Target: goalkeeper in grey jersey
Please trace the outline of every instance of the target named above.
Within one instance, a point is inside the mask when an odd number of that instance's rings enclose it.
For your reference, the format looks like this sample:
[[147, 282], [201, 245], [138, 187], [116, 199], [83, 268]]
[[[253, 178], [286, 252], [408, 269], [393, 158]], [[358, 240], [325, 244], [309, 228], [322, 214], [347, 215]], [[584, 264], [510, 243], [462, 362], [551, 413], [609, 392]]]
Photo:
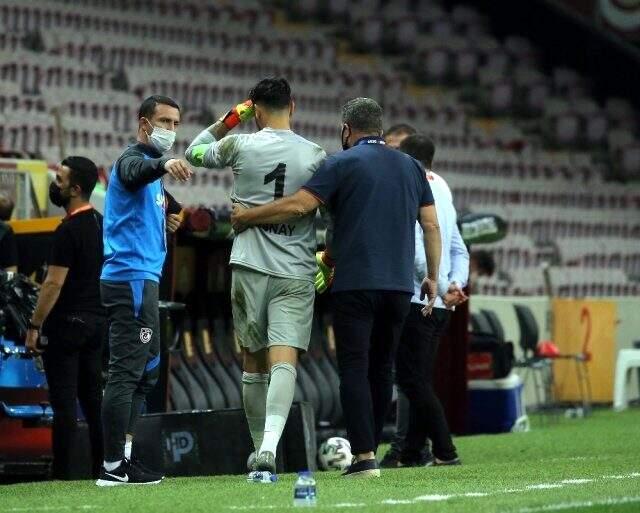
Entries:
[[[257, 456], [253, 470], [275, 474], [275, 453], [294, 397], [298, 352], [307, 350], [309, 344], [315, 294], [314, 283], [317, 267], [315, 256], [316, 244], [314, 218], [312, 214], [285, 223], [261, 225], [237, 235], [231, 252], [232, 280], [231, 299], [235, 330], [244, 353], [243, 376], [243, 399], [246, 416]], [[219, 121], [199, 134], [186, 151], [186, 159], [195, 166], [213, 168], [232, 167], [234, 176], [231, 200], [247, 208], [268, 203], [283, 196], [292, 194], [308, 181], [326, 155], [322, 148], [293, 133], [290, 128], [290, 120], [294, 107], [289, 84], [282, 77], [261, 80], [251, 91], [249, 101], [237, 106]], [[254, 116], [258, 133], [226, 135], [230, 129]]]

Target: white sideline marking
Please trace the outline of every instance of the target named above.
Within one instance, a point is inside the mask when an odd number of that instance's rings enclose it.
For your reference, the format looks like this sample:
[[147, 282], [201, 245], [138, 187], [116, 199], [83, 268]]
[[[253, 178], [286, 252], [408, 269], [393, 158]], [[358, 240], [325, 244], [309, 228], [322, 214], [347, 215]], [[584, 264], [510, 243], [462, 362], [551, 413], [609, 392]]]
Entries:
[[[423, 502], [440, 502], [460, 498], [473, 498], [488, 497], [509, 494], [517, 494], [570, 487], [578, 487], [586, 484], [611, 480], [634, 479], [640, 478], [640, 472], [632, 472], [628, 474], [606, 475], [596, 478], [580, 478], [564, 479], [554, 483], [540, 483], [527, 485], [523, 488], [514, 488], [498, 490], [491, 492], [468, 492], [457, 494], [432, 494], [418, 496], [412, 499], [388, 499], [375, 503], [347, 503], [329, 504], [319, 501], [316, 508], [344, 508], [363, 507], [379, 505], [414, 505]], [[510, 513], [540, 513], [558, 511], [579, 507], [589, 507], [605, 505], [613, 505], [640, 502], [640, 496], [636, 497], [623, 497], [592, 501], [560, 503], [531, 508], [525, 508], [513, 511]], [[288, 509], [293, 508], [293, 505], [248, 505], [246, 506], [227, 506], [227, 509], [235, 510]], [[0, 513], [14, 511], [27, 511], [23, 508], [11, 510], [0, 510]]]
[[590, 483], [596, 481], [593, 479], [567, 479], [560, 481], [560, 483], [565, 484], [583, 484]]
[[439, 495], [435, 494], [437, 495], [427, 495], [419, 496], [413, 499], [414, 502], [421, 501], [435, 502], [440, 501], [445, 501], [450, 499], [451, 498], [456, 497], [456, 495]]
[[558, 511], [577, 508], [580, 507], [591, 507], [609, 505], [619, 505], [623, 504], [636, 503], [640, 502], [640, 497], [621, 497], [617, 498], [610, 498], [602, 500], [586, 501], [578, 501], [546, 505], [544, 506], [531, 508], [527, 507], [517, 510], [517, 513], [538, 513]]
[[616, 475], [608, 475], [602, 476], [602, 479], [626, 479], [640, 477], [640, 473], [636, 472], [634, 472], [630, 474]]
[[546, 458], [542, 458], [537, 461], [543, 462], [558, 461], [577, 461], [594, 460], [598, 460], [611, 459], [612, 456], [603, 455], [601, 456], [582, 456], [566, 457]]

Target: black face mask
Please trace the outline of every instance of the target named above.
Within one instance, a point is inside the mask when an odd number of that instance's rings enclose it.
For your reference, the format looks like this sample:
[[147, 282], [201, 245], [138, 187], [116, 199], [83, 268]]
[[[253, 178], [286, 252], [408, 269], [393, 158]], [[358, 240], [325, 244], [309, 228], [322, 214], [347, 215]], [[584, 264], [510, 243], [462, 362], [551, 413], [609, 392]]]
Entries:
[[[351, 130], [349, 126], [347, 125], [343, 125], [341, 135], [341, 141], [343, 150], [347, 150], [350, 148], [348, 144], [348, 138], [349, 138], [351, 134]], [[349, 133], [345, 139], [345, 132], [348, 128], [349, 132]]]
[[49, 198], [53, 205], [60, 207], [66, 208], [70, 201], [70, 196], [65, 197], [63, 194], [62, 189], [55, 184], [55, 182], [51, 182], [49, 189]]

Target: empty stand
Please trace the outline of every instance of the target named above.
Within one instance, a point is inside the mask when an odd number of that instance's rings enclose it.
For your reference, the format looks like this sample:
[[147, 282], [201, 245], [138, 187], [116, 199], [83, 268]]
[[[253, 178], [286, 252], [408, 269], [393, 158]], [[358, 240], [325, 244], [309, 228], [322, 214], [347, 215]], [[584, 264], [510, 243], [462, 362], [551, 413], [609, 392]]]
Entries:
[[[545, 69], [537, 47], [518, 34], [497, 38], [485, 16], [471, 5], [457, 5], [449, 10], [436, 0], [394, 1], [361, 0], [356, 2], [304, 0], [281, 10], [283, 2], [242, 2], [242, 6], [219, 2], [150, 0], [109, 2], [105, 0], [4, 0], [0, 9], [0, 148], [56, 162], [60, 157], [60, 143], [63, 139], [67, 153], [82, 153], [107, 169], [136, 135], [136, 110], [142, 96], [155, 93], [173, 95], [182, 106], [182, 123], [173, 152], [182, 154], [193, 137], [243, 97], [260, 76], [283, 75], [291, 80], [297, 107], [292, 128], [332, 152], [339, 151], [340, 107], [349, 96], [369, 95], [383, 102], [388, 123], [410, 122], [432, 137], [437, 147], [434, 168], [450, 182], [458, 209], [498, 213], [510, 221], [510, 236], [492, 250], [504, 275], [482, 280], [482, 291], [518, 294], [544, 294], [541, 265], [613, 268], [633, 282], [640, 273], [639, 253], [630, 244], [640, 233], [640, 191], [617, 180], [640, 176], [640, 147], [638, 115], [627, 98], [595, 99], [588, 79], [570, 68]], [[227, 213], [232, 171], [199, 170], [188, 186], [166, 179], [166, 187], [186, 206], [202, 206]], [[562, 285], [563, 293], [609, 289], [583, 282], [576, 289]], [[336, 32], [352, 38], [350, 51], [335, 42]], [[319, 21], [318, 30], [300, 30], [299, 22]], [[613, 288], [624, 294], [635, 291], [633, 284]], [[581, 240], [599, 241], [588, 249]], [[58, 115], [63, 129], [59, 132], [54, 114]], [[240, 131], [253, 131], [252, 123]]]

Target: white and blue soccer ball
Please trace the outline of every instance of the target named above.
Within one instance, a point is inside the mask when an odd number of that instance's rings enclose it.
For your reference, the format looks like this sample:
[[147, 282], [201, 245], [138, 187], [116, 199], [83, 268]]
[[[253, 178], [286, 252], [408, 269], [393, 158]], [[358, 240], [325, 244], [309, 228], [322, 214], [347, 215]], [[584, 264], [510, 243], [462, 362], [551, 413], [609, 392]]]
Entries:
[[256, 462], [257, 456], [256, 451], [254, 451], [248, 456], [247, 463], [247, 470], [250, 472], [254, 470], [255, 460]]
[[338, 437], [331, 437], [321, 444], [318, 451], [318, 459], [321, 470], [344, 470], [352, 464], [352, 455], [350, 442], [344, 438]]

